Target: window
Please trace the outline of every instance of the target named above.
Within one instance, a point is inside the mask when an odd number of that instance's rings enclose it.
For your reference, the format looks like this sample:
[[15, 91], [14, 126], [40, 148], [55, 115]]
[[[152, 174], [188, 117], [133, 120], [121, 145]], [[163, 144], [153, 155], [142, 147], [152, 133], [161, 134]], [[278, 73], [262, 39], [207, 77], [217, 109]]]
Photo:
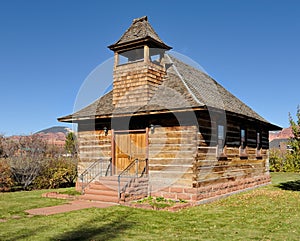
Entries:
[[223, 125], [218, 125], [217, 130], [217, 156], [219, 157], [223, 155], [223, 156], [225, 155], [224, 151], [225, 139], [225, 129]]
[[143, 61], [144, 59], [144, 48], [137, 48], [139, 49], [135, 49], [123, 52], [119, 54], [119, 60], [118, 65], [126, 64], [127, 63], [139, 61]]
[[161, 61], [161, 57], [158, 53], [157, 55], [154, 55], [150, 56], [151, 62], [159, 64]]
[[246, 130], [245, 128], [241, 128], [240, 133], [240, 156], [244, 156], [247, 155], [246, 151], [247, 141]]
[[259, 131], [257, 131], [256, 136], [256, 155], [257, 157], [261, 156], [262, 140], [261, 132]]

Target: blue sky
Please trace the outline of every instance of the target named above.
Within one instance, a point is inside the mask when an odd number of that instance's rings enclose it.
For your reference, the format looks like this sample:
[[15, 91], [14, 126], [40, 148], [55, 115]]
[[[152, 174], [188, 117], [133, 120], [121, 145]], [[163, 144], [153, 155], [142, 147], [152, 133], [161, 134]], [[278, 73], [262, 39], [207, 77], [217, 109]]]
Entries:
[[113, 56], [107, 46], [115, 42], [131, 24], [132, 19], [146, 15], [160, 37], [177, 52], [188, 56], [201, 65], [219, 83], [269, 121], [283, 127], [288, 127], [288, 112], [294, 115], [300, 102], [299, 92], [300, 84], [300, 1], [294, 0], [241, 0], [155, 1], [121, 1], [31, 0], [25, 1], [9, 0], [0, 2], [0, 79], [1, 83], [0, 104], [1, 111], [0, 132], [7, 135], [18, 134], [28, 134], [55, 125], [61, 125], [55, 118], [72, 113], [78, 91], [86, 78], [95, 67]]

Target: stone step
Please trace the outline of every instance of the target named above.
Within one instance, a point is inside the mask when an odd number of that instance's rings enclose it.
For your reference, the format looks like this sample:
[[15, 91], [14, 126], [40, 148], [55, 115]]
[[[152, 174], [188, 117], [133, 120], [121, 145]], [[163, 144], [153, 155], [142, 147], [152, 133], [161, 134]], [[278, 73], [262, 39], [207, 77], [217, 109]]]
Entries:
[[[94, 182], [89, 184], [89, 185], [85, 190], [84, 195], [80, 196], [79, 200], [80, 199], [94, 201], [96, 201], [118, 203], [119, 199], [118, 198], [118, 179], [115, 175], [114, 177], [103, 177], [98, 180]], [[149, 180], [148, 177], [142, 177], [144, 178], [139, 178], [135, 179], [131, 185], [126, 191], [126, 193], [141, 192], [147, 192], [147, 184]], [[122, 178], [120, 184], [120, 188], [122, 188], [132, 179], [130, 178]], [[124, 193], [123, 195], [123, 200], [124, 198]]]
[[[118, 182], [114, 181], [104, 181], [106, 182], [96, 183], [90, 184], [90, 188], [93, 189], [104, 189], [108, 190], [106, 189], [118, 190]], [[120, 187], [122, 187], [128, 183], [126, 182], [121, 181], [120, 183]]]
[[115, 186], [111, 187], [107, 185], [104, 185], [100, 183], [99, 184], [93, 183], [91, 183], [86, 189], [102, 190], [112, 190], [116, 189], [113, 187]]
[[104, 190], [90, 189], [86, 189], [85, 192], [85, 194], [90, 194], [102, 196], [109, 196], [116, 197], [118, 196], [118, 192], [114, 190]]
[[84, 200], [97, 201], [113, 203], [118, 203], [119, 200], [117, 195], [115, 196], [107, 196], [101, 195], [89, 194], [85, 194], [79, 197], [81, 198], [78, 199]]

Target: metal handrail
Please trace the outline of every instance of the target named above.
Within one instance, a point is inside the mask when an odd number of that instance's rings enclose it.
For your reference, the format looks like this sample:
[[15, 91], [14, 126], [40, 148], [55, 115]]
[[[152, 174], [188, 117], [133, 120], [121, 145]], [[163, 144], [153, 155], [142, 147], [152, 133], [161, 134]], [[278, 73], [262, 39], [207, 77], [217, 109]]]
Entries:
[[[83, 194], [86, 187], [94, 180], [98, 177], [101, 176], [111, 176], [112, 174], [112, 158], [108, 159], [110, 160], [106, 160], [100, 159], [91, 164], [79, 177], [79, 178], [81, 181], [82, 194]], [[106, 167], [105, 165], [106, 163]]]
[[[122, 192], [125, 192], [126, 188], [128, 187], [130, 183], [132, 183], [134, 179], [144, 176], [148, 171], [148, 159], [142, 160], [144, 161], [139, 161], [139, 159], [134, 159], [118, 176], [118, 196], [119, 200], [120, 200]], [[139, 176], [139, 163], [144, 162], [145, 160], [145, 166], [144, 166], [142, 171]], [[121, 178], [130, 178], [122, 188], [121, 187]], [[135, 168], [135, 172], [132, 174], [130, 174], [130, 171], [133, 169], [131, 168]]]

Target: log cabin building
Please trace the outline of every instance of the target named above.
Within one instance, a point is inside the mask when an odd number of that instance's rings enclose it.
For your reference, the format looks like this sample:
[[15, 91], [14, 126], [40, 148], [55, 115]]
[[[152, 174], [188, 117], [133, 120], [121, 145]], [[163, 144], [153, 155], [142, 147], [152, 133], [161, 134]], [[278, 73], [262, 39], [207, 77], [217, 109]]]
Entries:
[[162, 41], [149, 23], [147, 17], [134, 19], [131, 25], [118, 41], [108, 47], [114, 52], [113, 89], [86, 107], [70, 115], [57, 119], [63, 122], [78, 123], [78, 136], [80, 160], [78, 166], [79, 179], [76, 186], [84, 192], [83, 198], [106, 201], [117, 201], [136, 198], [147, 195], [198, 202], [211, 198], [227, 195], [235, 192], [268, 184], [270, 180], [268, 165], [268, 131], [281, 129], [270, 123], [225, 89], [207, 74], [167, 53], [171, 48]]

